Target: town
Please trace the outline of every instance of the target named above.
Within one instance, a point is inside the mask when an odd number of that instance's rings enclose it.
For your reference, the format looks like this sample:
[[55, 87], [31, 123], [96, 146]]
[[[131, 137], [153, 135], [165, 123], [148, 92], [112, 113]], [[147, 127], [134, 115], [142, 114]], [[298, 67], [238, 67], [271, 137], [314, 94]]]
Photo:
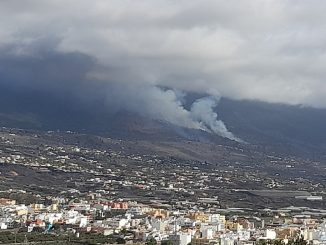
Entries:
[[[0, 157], [1, 173], [1, 198], [0, 239], [1, 243], [19, 243], [39, 241], [70, 243], [76, 242], [95, 243], [164, 243], [181, 245], [194, 244], [251, 244], [269, 242], [274, 240], [291, 241], [298, 238], [317, 244], [326, 243], [326, 215], [323, 173], [318, 162], [313, 163], [315, 167], [305, 168], [306, 161], [293, 157], [284, 158], [252, 152], [251, 164], [245, 156], [248, 149], [231, 146], [223, 148], [223, 155], [229, 154], [223, 162], [201, 161], [191, 157], [162, 153], [164, 148], [156, 151], [132, 142], [79, 134], [71, 132], [41, 132], [2, 128]], [[304, 170], [307, 178], [297, 178]], [[233, 164], [230, 155], [234, 155], [236, 159]], [[139, 147], [144, 147], [143, 154]], [[259, 164], [252, 165], [259, 159]]]
[[[326, 223], [323, 219], [326, 215], [326, 211], [292, 207], [272, 210], [268, 209], [255, 210], [245, 209], [218, 209], [210, 208], [203, 210], [200, 205], [189, 208], [172, 209], [158, 205], [148, 205], [133, 201], [118, 200], [114, 201], [108, 201], [94, 195], [80, 199], [54, 198], [45, 200], [41, 203], [34, 203], [29, 205], [19, 204], [14, 200], [2, 198], [0, 202], [1, 217], [0, 222], [0, 243], [24, 243], [36, 241], [49, 241], [73, 243], [82, 242], [86, 244], [95, 244], [114, 243], [123, 244], [127, 243], [168, 244], [186, 245], [217, 244], [225, 245], [238, 244], [262, 244], [276, 240], [282, 240], [286, 243], [299, 237], [305, 241], [315, 244], [326, 244]], [[213, 200], [202, 200], [208, 202]]]
[[157, 245], [326, 245], [326, 75], [325, 71], [326, 51], [326, 1], [271, 0], [267, 1], [193, 0], [180, 1], [168, 0], [0, 0], [0, 245], [89, 245], [112, 244]]

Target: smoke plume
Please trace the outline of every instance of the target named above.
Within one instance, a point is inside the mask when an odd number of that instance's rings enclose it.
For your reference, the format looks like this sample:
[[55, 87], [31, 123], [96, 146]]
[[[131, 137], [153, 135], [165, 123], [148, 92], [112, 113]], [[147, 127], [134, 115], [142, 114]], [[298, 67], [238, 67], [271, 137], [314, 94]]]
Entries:
[[112, 110], [125, 110], [136, 113], [149, 118], [166, 122], [178, 126], [192, 129], [196, 129], [219, 135], [219, 136], [240, 142], [243, 142], [231, 133], [227, 128], [222, 120], [219, 120], [217, 113], [213, 110], [217, 107], [220, 97], [215, 95], [210, 95], [199, 99], [194, 102], [189, 110], [185, 108], [184, 103], [186, 93], [179, 90], [165, 89], [155, 86], [145, 85], [134, 87], [136, 86], [124, 86], [116, 84], [109, 85], [108, 99], [108, 103]]
[[191, 111], [191, 115], [193, 119], [205, 127], [206, 131], [208, 131], [216, 134], [223, 137], [240, 142], [241, 142], [241, 140], [233, 135], [227, 128], [222, 120], [218, 120], [218, 116], [216, 112], [215, 113], [213, 109], [218, 105], [219, 98], [217, 98], [213, 96], [209, 96], [197, 100], [192, 104]]
[[[120, 75], [116, 74], [115, 69], [108, 69], [108, 73], [101, 77], [92, 76], [100, 69], [96, 59], [84, 54], [76, 52], [70, 53], [57, 51], [54, 45], [42, 40], [40, 42], [24, 45], [11, 46], [2, 51], [3, 55], [0, 59], [0, 91], [0, 96], [12, 98], [18, 97], [21, 101], [25, 98], [26, 102], [20, 102], [16, 100], [11, 102], [6, 101], [10, 104], [19, 104], [23, 107], [22, 111], [34, 113], [35, 107], [43, 111], [48, 112], [59, 110], [58, 104], [62, 103], [74, 110], [83, 111], [100, 111], [98, 115], [105, 114], [114, 115], [119, 112], [126, 111], [140, 115], [145, 118], [157, 120], [181, 127], [206, 131], [232, 140], [239, 141], [226, 127], [214, 111], [219, 101], [218, 93], [212, 89], [208, 91], [209, 96], [196, 100], [189, 109], [185, 106], [186, 100], [186, 94], [183, 90], [172, 87], [168, 89], [154, 84], [150, 84], [134, 77], [128, 77], [122, 80]], [[55, 104], [45, 103], [52, 98]]]

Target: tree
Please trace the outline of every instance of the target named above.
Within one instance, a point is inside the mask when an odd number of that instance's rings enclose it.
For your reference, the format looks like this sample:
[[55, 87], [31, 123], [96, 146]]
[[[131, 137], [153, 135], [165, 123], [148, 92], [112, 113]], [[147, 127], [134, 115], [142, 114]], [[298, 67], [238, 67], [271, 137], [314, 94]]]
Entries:
[[125, 239], [124, 239], [120, 237], [116, 239], [116, 242], [119, 244], [125, 244], [126, 243]]
[[297, 237], [295, 240], [289, 241], [288, 245], [307, 245], [307, 243], [304, 239], [303, 236], [299, 236], [301, 237]]
[[147, 238], [146, 245], [157, 245], [157, 241], [152, 237], [148, 239]]
[[161, 243], [161, 245], [173, 245], [172, 241], [168, 240], [163, 240]]

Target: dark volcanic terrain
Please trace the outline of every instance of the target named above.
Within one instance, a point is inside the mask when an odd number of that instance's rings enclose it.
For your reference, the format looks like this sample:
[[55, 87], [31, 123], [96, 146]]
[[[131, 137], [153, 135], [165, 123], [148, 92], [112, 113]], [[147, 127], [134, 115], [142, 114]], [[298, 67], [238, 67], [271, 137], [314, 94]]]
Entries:
[[[52, 130], [71, 131], [129, 140], [143, 140], [170, 141], [183, 139], [195, 141], [207, 141], [225, 145], [225, 140], [203, 132], [181, 128], [163, 121], [159, 121], [127, 111], [111, 111], [103, 101], [91, 100], [87, 102], [78, 100], [74, 97], [52, 94], [37, 90], [21, 90], [2, 85], [0, 92], [0, 125], [13, 128], [21, 128], [48, 131]], [[273, 152], [284, 155], [295, 155], [320, 161], [326, 160], [326, 110], [297, 106], [292, 106], [281, 104], [273, 104], [255, 101], [239, 101], [222, 98], [215, 110], [219, 119], [223, 121], [228, 129], [236, 136], [253, 145], [261, 147], [260, 151]], [[184, 106], [188, 111], [195, 100], [204, 96], [203, 94], [188, 94], [185, 99]]]
[[200, 202], [204, 198], [213, 198], [217, 202], [207, 203], [208, 207], [219, 208], [237, 207], [256, 208], [296, 206], [307, 206], [315, 208], [326, 208], [325, 201], [310, 201], [296, 198], [296, 197], [313, 195], [325, 197], [326, 165], [321, 162], [296, 156], [277, 154], [260, 147], [248, 144], [241, 144], [231, 141], [225, 141], [221, 144], [205, 141], [192, 141], [183, 139], [159, 141], [155, 140], [124, 140], [71, 132], [47, 132], [2, 128], [0, 134], [0, 163], [1, 179], [0, 186], [2, 190], [14, 189], [43, 196], [60, 195], [68, 197], [80, 196], [96, 193], [105, 198], [123, 198], [129, 200], [137, 200], [143, 202], [156, 202], [160, 205], [166, 205], [177, 206], [181, 203], [193, 203]]

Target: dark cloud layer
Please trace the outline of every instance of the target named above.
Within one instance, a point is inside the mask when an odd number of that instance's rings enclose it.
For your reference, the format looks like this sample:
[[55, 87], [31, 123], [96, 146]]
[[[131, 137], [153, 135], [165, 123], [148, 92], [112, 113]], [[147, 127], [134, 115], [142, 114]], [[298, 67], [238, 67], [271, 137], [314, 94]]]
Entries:
[[23, 2], [16, 0], [0, 1], [0, 86], [23, 91], [36, 90], [63, 97], [81, 106], [88, 106], [95, 103], [108, 108], [108, 112], [125, 109], [182, 126], [197, 128], [205, 128], [210, 123], [201, 121], [205, 118], [183, 107], [184, 92], [208, 93], [215, 101], [205, 104], [215, 106], [219, 96], [237, 99], [255, 99], [264, 101], [306, 105], [316, 107], [326, 107], [324, 96], [326, 92], [325, 74], [326, 40], [325, 2], [321, 0], [306, 1], [288, 0], [251, 0], [247, 1], [223, 0], [180, 1], [162, 0], [152, 1], [148, 0], [134, 1], [130, 0], [56, 1], [27, 0]]
[[[211, 89], [217, 90], [224, 96], [239, 99], [257, 99], [265, 101], [307, 105], [321, 107], [326, 105], [322, 95], [326, 92], [324, 64], [326, 45], [325, 17], [326, 3], [320, 0], [306, 1], [287, 0], [261, 1], [257, 0], [243, 1], [208, 0], [200, 1], [175, 1], [165, 0], [151, 1], [147, 0], [135, 1], [126, 0], [94, 1], [44, 1], [36, 0], [20, 1], [13, 0], [0, 2], [0, 46], [13, 44], [27, 46], [44, 39], [50, 42], [60, 40], [56, 48], [63, 52], [80, 52], [97, 59], [102, 68], [92, 72], [93, 76], [105, 81], [110, 76], [117, 82], [149, 84], [174, 87], [185, 90], [206, 92]], [[18, 53], [26, 52], [23, 47]]]
[[[10, 46], [3, 52], [4, 56], [0, 58], [1, 76], [0, 86], [3, 95], [12, 93], [18, 96], [17, 101], [24, 101], [28, 104], [23, 106], [23, 111], [27, 109], [33, 111], [33, 107], [40, 109], [44, 112], [53, 110], [53, 101], [57, 101], [59, 108], [65, 103], [72, 108], [82, 107], [82, 111], [95, 110], [112, 115], [121, 111], [127, 111], [182, 127], [202, 130], [218, 134], [231, 139], [239, 140], [229, 132], [222, 121], [218, 120], [217, 114], [212, 111], [216, 106], [219, 99], [218, 95], [209, 97], [204, 100], [197, 100], [191, 110], [187, 110], [183, 104], [184, 93], [171, 89], [164, 89], [158, 86], [141, 83], [137, 85], [126, 82], [115, 82], [115, 74], [110, 78], [110, 73], [106, 73], [107, 79], [103, 81], [88, 75], [99, 66], [95, 60], [88, 56], [77, 52], [71, 53], [57, 51], [51, 47], [39, 49], [34, 44], [25, 48], [24, 54], [17, 54], [17, 50], [20, 50], [21, 46]], [[28, 50], [33, 50], [32, 54]], [[50, 100], [52, 104], [47, 104]]]

